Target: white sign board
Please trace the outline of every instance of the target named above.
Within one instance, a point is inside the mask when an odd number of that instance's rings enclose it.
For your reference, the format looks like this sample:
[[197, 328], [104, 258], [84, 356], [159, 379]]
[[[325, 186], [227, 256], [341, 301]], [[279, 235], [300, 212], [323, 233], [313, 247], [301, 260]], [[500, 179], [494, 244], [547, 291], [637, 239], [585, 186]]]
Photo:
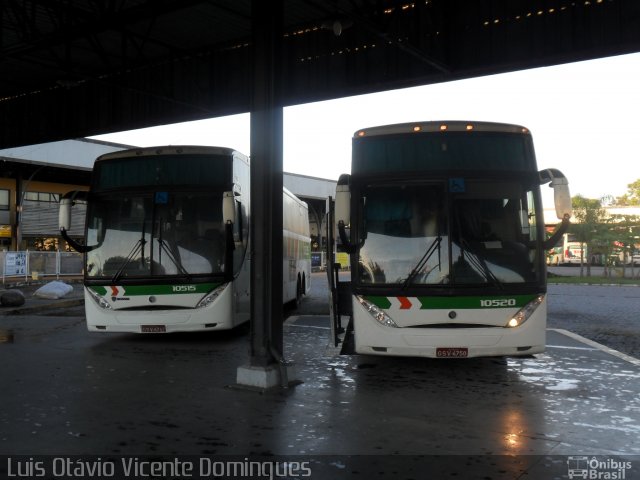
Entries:
[[26, 275], [26, 270], [27, 256], [26, 252], [6, 252], [5, 257], [5, 269], [4, 267], [5, 276], [21, 276]]

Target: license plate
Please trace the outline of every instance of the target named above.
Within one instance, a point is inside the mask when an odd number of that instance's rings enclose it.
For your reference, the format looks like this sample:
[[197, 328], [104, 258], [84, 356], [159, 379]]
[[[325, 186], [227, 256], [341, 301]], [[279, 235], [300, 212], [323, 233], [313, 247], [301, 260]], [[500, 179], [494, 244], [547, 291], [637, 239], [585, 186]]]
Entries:
[[464, 347], [440, 347], [436, 349], [436, 357], [441, 358], [464, 358], [468, 357], [468, 348]]
[[141, 328], [141, 332], [144, 333], [166, 333], [166, 326], [164, 325], [142, 325]]

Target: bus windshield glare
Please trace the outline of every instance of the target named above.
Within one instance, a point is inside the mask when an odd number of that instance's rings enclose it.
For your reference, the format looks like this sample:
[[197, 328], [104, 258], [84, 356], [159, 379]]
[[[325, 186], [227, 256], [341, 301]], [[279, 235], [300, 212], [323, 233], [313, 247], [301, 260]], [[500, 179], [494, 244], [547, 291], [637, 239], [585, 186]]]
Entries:
[[361, 240], [356, 279], [362, 285], [400, 285], [404, 287], [420, 285], [447, 285], [451, 286], [520, 284], [540, 281], [540, 270], [536, 245], [537, 231], [533, 188], [527, 188], [523, 180], [498, 180], [458, 178], [437, 182], [369, 185], [362, 190], [362, 220], [357, 235]]
[[200, 192], [159, 191], [138, 193], [124, 193], [116, 195], [95, 195], [90, 203], [87, 218], [87, 244], [93, 248], [87, 255], [86, 275], [93, 278], [108, 277], [114, 280], [123, 277], [148, 277], [174, 275], [218, 274], [224, 272], [225, 244], [221, 209], [211, 207], [222, 203], [222, 195]]

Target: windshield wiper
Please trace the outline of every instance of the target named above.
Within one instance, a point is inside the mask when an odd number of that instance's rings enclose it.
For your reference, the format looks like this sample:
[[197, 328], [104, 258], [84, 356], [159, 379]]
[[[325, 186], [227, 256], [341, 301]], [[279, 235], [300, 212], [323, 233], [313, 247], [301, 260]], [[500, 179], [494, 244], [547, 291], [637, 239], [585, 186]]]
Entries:
[[191, 277], [189, 273], [184, 267], [181, 262], [177, 257], [178, 255], [169, 246], [168, 242], [164, 240], [162, 235], [163, 229], [163, 221], [162, 216], [159, 220], [159, 228], [158, 235], [157, 239], [159, 247], [159, 261], [162, 265], [162, 252], [164, 252], [169, 259], [171, 261], [181, 274], [185, 276], [190, 280]]
[[166, 241], [161, 238], [157, 238], [158, 243], [161, 251], [164, 251], [166, 255], [176, 267], [178, 271], [189, 279], [191, 278], [190, 274], [176, 257], [169, 247]]
[[144, 236], [144, 224], [143, 226], [142, 233], [142, 237], [135, 243], [132, 249], [124, 261], [116, 272], [113, 276], [111, 281], [114, 285], [121, 276], [124, 270], [138, 253], [141, 252], [141, 262], [143, 269], [145, 265], [144, 252], [144, 248], [147, 242]]
[[442, 236], [437, 236], [429, 246], [424, 254], [409, 274], [405, 280], [402, 286], [403, 291], [409, 285], [426, 264], [436, 250], [438, 253], [438, 268], [441, 269], [440, 244], [442, 240]]
[[460, 243], [462, 253], [467, 252], [467, 260], [477, 271], [482, 272], [486, 280], [492, 283], [499, 288], [503, 289], [502, 283], [491, 270], [483, 257], [471, 249], [467, 241], [461, 236], [459, 237]]

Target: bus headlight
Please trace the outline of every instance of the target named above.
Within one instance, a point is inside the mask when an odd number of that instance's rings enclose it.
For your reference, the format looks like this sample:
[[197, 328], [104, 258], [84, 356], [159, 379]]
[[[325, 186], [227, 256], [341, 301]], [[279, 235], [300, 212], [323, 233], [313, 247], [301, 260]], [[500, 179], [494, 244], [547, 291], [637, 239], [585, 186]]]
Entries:
[[112, 307], [106, 299], [101, 295], [96, 292], [90, 288], [86, 288], [86, 290], [97, 304], [97, 305], [103, 309], [108, 310], [112, 309]]
[[223, 292], [227, 285], [228, 284], [222, 284], [206, 295], [200, 300], [196, 306], [196, 308], [204, 308], [208, 306], [216, 300], [219, 295]]
[[375, 305], [371, 302], [367, 300], [360, 296], [356, 295], [356, 297], [359, 302], [372, 317], [381, 324], [388, 327], [399, 328], [398, 326], [389, 315], [384, 312], [384, 310]]
[[512, 328], [517, 327], [521, 325], [528, 320], [538, 307], [542, 303], [544, 299], [544, 295], [540, 295], [528, 303], [522, 308], [509, 320], [505, 326], [507, 328]]

